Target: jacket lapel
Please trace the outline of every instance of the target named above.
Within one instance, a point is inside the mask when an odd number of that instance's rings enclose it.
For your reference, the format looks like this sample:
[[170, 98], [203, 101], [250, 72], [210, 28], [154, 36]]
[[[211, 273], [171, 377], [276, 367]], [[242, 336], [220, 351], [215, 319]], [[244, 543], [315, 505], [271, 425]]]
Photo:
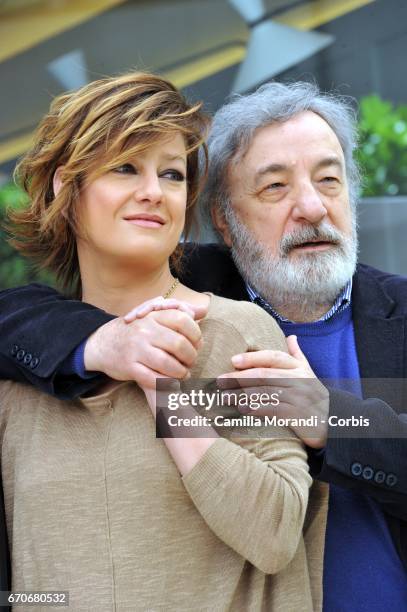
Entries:
[[[366, 269], [360, 266], [355, 275], [353, 283], [352, 300], [353, 317], [356, 345], [364, 395], [372, 397], [374, 382], [365, 379], [402, 379], [406, 376], [405, 369], [404, 346], [405, 320], [404, 316], [391, 316], [395, 306], [394, 300], [388, 295], [375, 277]], [[377, 380], [376, 387], [380, 389], [380, 395], [375, 395], [396, 407], [401, 401], [401, 388], [395, 382], [381, 383]]]

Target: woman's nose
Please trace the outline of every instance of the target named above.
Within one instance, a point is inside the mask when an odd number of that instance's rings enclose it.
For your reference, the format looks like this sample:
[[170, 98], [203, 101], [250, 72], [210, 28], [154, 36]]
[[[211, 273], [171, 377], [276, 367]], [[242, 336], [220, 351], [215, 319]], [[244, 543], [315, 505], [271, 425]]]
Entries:
[[140, 175], [135, 189], [134, 194], [137, 200], [142, 201], [153, 204], [158, 204], [162, 201], [163, 193], [162, 186], [160, 181], [160, 177], [156, 174], [151, 173], [143, 175]]

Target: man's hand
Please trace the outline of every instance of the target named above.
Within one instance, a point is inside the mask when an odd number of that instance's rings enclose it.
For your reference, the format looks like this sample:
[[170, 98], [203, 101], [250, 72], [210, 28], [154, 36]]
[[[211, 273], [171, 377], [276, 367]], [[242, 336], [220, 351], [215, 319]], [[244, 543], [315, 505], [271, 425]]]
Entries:
[[[133, 380], [143, 387], [154, 388], [156, 377], [167, 377], [179, 379], [187, 377], [190, 369], [195, 363], [202, 340], [200, 327], [190, 314], [180, 309], [170, 309], [150, 312], [141, 319], [137, 318], [131, 323], [126, 323], [122, 317], [113, 320], [102, 326], [90, 336], [85, 346], [84, 359], [86, 370], [103, 372], [113, 379], [120, 380]], [[190, 307], [196, 318], [202, 318], [206, 313], [205, 308]]]
[[161, 296], [159, 296], [146, 301], [130, 311], [123, 318], [126, 323], [130, 323], [139, 318], [142, 318], [151, 312], [156, 311], [172, 309], [179, 310], [188, 314], [194, 319], [197, 320], [203, 318], [207, 312], [207, 307], [193, 305], [187, 302], [176, 299], [167, 299]]
[[242, 412], [262, 416], [267, 415], [287, 419], [305, 419], [315, 416], [315, 426], [292, 426], [293, 431], [299, 436], [306, 445], [315, 448], [321, 448], [325, 446], [327, 437], [329, 406], [329, 392], [316, 377], [298, 344], [296, 336], [289, 336], [287, 340], [288, 354], [281, 351], [266, 350], [250, 352], [233, 356], [232, 362], [237, 371], [225, 374], [218, 378], [218, 385], [229, 390], [233, 387], [243, 388], [245, 394], [256, 393], [265, 393], [269, 394], [281, 391], [279, 405], [251, 411], [243, 408]]

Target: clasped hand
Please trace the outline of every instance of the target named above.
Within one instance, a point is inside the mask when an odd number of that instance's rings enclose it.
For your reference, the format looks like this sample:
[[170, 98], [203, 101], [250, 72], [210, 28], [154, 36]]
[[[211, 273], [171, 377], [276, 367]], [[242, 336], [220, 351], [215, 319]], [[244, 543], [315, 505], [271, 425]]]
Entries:
[[[305, 444], [313, 448], [323, 448], [326, 443], [328, 427], [329, 399], [329, 393], [326, 387], [318, 380], [298, 344], [296, 336], [288, 336], [287, 341], [288, 354], [282, 351], [262, 350], [235, 355], [231, 361], [236, 370], [222, 375], [218, 378], [218, 385], [229, 392], [243, 393], [248, 396], [255, 393], [258, 398], [261, 393], [269, 395], [278, 394], [280, 398], [278, 405], [270, 405], [254, 410], [237, 408], [243, 413], [261, 416], [276, 416], [287, 421], [288, 425]], [[311, 423], [306, 425], [296, 424], [297, 419], [307, 419]]]
[[[106, 323], [90, 336], [85, 347], [85, 368], [90, 371], [101, 371], [116, 380], [135, 380], [144, 391], [151, 409], [155, 413], [155, 385], [157, 376], [185, 380], [196, 361], [202, 342], [202, 334], [197, 321], [206, 315], [208, 308], [195, 306], [179, 300], [158, 297], [145, 302], [125, 315]], [[233, 371], [218, 377], [218, 385], [224, 389], [243, 392], [247, 395], [265, 393], [271, 394], [277, 390], [282, 391], [281, 400], [278, 406], [263, 408], [252, 412], [258, 416], [273, 415], [287, 419], [305, 419], [316, 416], [314, 426], [292, 426], [293, 431], [310, 447], [319, 448], [325, 446], [328, 428], [329, 392], [316, 377], [293, 335], [287, 339], [288, 354], [282, 351], [264, 350], [235, 355], [232, 359]]]
[[119, 317], [103, 325], [90, 336], [85, 346], [84, 359], [86, 370], [103, 372], [115, 380], [133, 380], [144, 388], [154, 389], [157, 376], [181, 379], [187, 377], [196, 360], [202, 341], [202, 334], [197, 321], [206, 315], [207, 308], [190, 305], [182, 301], [158, 297], [147, 301], [123, 317]]

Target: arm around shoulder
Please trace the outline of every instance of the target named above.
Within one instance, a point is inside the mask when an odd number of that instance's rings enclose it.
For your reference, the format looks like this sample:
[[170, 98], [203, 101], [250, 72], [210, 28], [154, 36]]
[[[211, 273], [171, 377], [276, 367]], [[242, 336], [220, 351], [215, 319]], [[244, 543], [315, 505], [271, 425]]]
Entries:
[[62, 363], [76, 347], [99, 327], [114, 317], [88, 304], [79, 301], [67, 299], [52, 288], [37, 284], [33, 284], [0, 292], [0, 378], [29, 382], [42, 390], [53, 394], [57, 393], [55, 378]]

